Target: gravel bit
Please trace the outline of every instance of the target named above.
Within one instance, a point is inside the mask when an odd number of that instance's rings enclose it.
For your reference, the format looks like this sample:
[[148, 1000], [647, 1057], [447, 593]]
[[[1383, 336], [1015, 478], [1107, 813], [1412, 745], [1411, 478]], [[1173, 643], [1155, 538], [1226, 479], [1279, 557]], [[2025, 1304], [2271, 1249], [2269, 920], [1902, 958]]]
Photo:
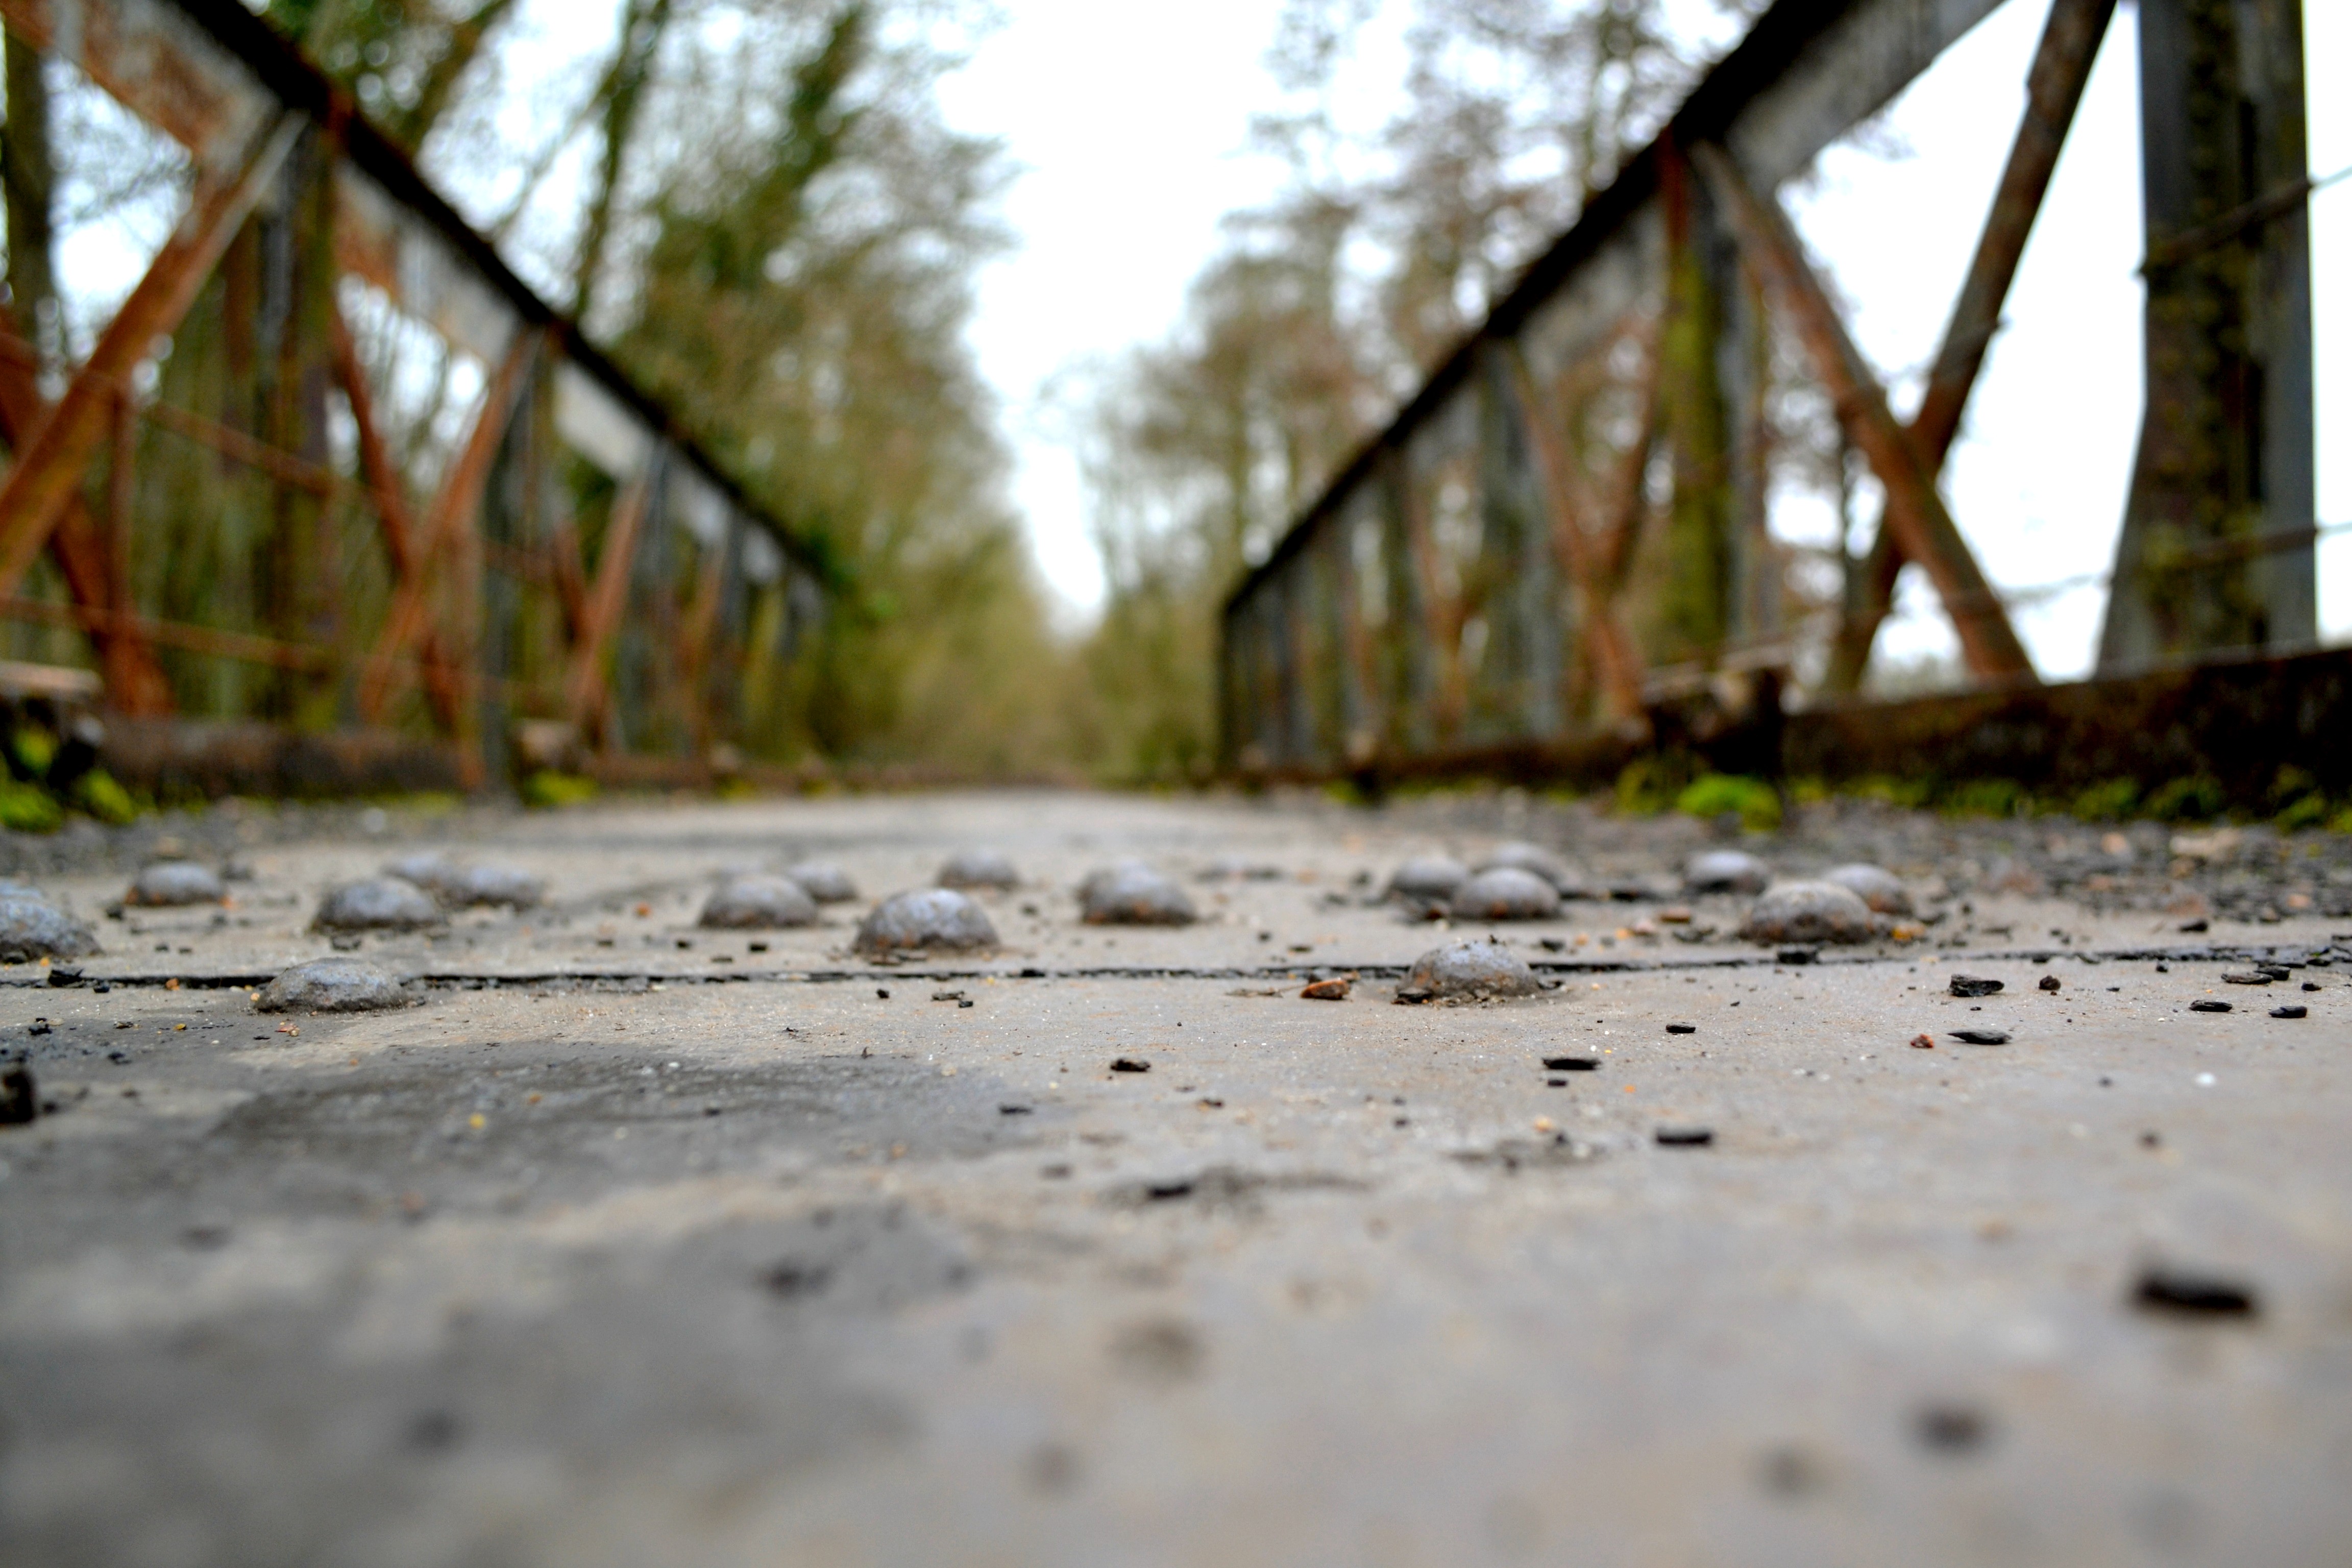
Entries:
[[1542, 989], [1539, 982], [1528, 963], [1501, 945], [1489, 941], [1465, 941], [1424, 953], [1415, 962], [1396, 999], [1402, 1004], [1437, 999], [1532, 996]]
[[966, 894], [947, 888], [904, 892], [890, 898], [870, 911], [859, 927], [854, 945], [859, 952], [877, 957], [935, 948], [960, 952], [998, 946], [999, 938], [984, 910]]
[[1822, 871], [1822, 881], [1831, 881], [1859, 895], [1878, 914], [1911, 914], [1910, 890], [1886, 867], [1857, 863]]
[[1555, 919], [1559, 914], [1561, 900], [1553, 882], [1529, 870], [1510, 867], [1501, 867], [1481, 871], [1461, 885], [1449, 901], [1450, 915], [1460, 920], [1501, 921]]
[[227, 894], [224, 881], [212, 868], [194, 862], [168, 860], [149, 865], [140, 872], [124, 896], [123, 903], [134, 906], [170, 907], [223, 903]]
[[2044, 974], [2038, 983], [2039, 990], [2049, 993], [2056, 993], [2062, 989], [2062, 984], [2056, 975]]
[[2193, 1270], [2158, 1265], [2145, 1269], [2131, 1292], [2133, 1304], [2140, 1310], [2189, 1317], [2249, 1319], [2259, 1315], [2259, 1299], [2254, 1289], [2238, 1281]]
[[1763, 945], [1796, 942], [1855, 944], [1870, 942], [1885, 933], [1882, 917], [1875, 916], [1862, 898], [1849, 889], [1827, 882], [1790, 882], [1773, 889], [1758, 900], [1739, 931], [1743, 939]]
[[1442, 856], [1414, 858], [1403, 863], [1391, 878], [1386, 896], [1419, 906], [1445, 905], [1470, 877], [1469, 869], [1457, 860]]
[[442, 918], [439, 905], [422, 887], [400, 878], [385, 877], [341, 886], [328, 892], [313, 920], [313, 928], [320, 931], [391, 930], [407, 931], [438, 923]]
[[811, 859], [799, 862], [787, 868], [783, 875], [799, 885], [819, 904], [854, 902], [860, 897], [854, 883], [842, 868], [833, 862]]
[[1150, 925], [1187, 925], [1198, 919], [1189, 897], [1175, 881], [1139, 861], [1126, 861], [1090, 873], [1078, 890], [1083, 918], [1089, 924]]
[[1585, 899], [1595, 896], [1584, 873], [1543, 847], [1520, 840], [1500, 844], [1479, 861], [1474, 869], [1480, 874], [1497, 869], [1514, 869], [1531, 873], [1549, 884], [1562, 900]]
[[1738, 850], [1717, 850], [1701, 853], [1688, 861], [1684, 873], [1684, 889], [1692, 893], [1726, 893], [1758, 894], [1763, 892], [1770, 881], [1770, 868], [1755, 857]]
[[426, 889], [443, 908], [504, 907], [520, 910], [539, 906], [548, 892], [544, 879], [513, 866], [496, 863], [467, 863], [434, 853], [407, 857], [384, 868], [385, 873]]
[[2008, 1032], [1995, 1029], [1968, 1028], [1951, 1031], [1952, 1038], [1965, 1044], [1988, 1047], [2010, 1044], [2012, 1037]]
[[2301, 1005], [2286, 1005], [2272, 1009], [2269, 1016], [2273, 1018], [2293, 1020], [2307, 1018], [2308, 1013], [2307, 1006]]
[[331, 957], [310, 961], [281, 973], [262, 990], [255, 1005], [259, 1013], [341, 1013], [379, 1011], [406, 1007], [421, 1000], [400, 978], [366, 961], [344, 957]]
[[1954, 997], [1977, 998], [1995, 994], [2004, 990], [2005, 983], [1996, 978], [1979, 977], [1955, 973], [1949, 980], [1948, 994]]
[[1298, 994], [1305, 999], [1345, 1001], [1350, 993], [1350, 982], [1344, 978], [1334, 977], [1307, 984]]
[[1700, 1127], [1660, 1127], [1654, 1131], [1654, 1141], [1658, 1145], [1665, 1147], [1706, 1147], [1713, 1145], [1715, 1135], [1711, 1129]]
[[1825, 873], [1822, 879], [1854, 891], [1876, 913], [1907, 917], [1915, 911], [1911, 896], [1901, 881], [1885, 868], [1863, 862], [1840, 866]]
[[0, 895], [0, 962], [17, 963], [34, 962], [43, 958], [78, 958], [98, 953], [100, 948], [90, 928], [42, 899]]
[[1924, 1033], [1914, 1037], [1909, 1043], [1913, 1048], [1923, 1049], [1934, 1049], [1934, 1041], [1931, 1036]]
[[983, 849], [966, 849], [952, 856], [942, 867], [937, 878], [937, 885], [943, 889], [1012, 889], [1020, 884], [1020, 876], [1011, 861], [1002, 854]]
[[1581, 1056], [1557, 1056], [1543, 1058], [1544, 1068], [1549, 1071], [1574, 1072], [1582, 1071], [1597, 1071], [1601, 1066], [1599, 1058]]
[[1151, 1069], [1151, 1064], [1147, 1060], [1120, 1057], [1111, 1061], [1109, 1070], [1115, 1073], [1133, 1074], [1149, 1073]]
[[0, 1125], [23, 1125], [32, 1123], [40, 1114], [37, 1089], [29, 1066], [21, 1059], [0, 1066]]
[[720, 885], [706, 903], [697, 922], [704, 928], [762, 930], [813, 926], [819, 921], [817, 902], [800, 882], [789, 877], [761, 874], [735, 876]]
[[1685, 1023], [1670, 1023], [1664, 1026], [1666, 1033], [1670, 1035], [1685, 1036], [1696, 1034], [1696, 1026]]
[[2196, 1000], [2189, 1005], [2192, 1012], [2224, 1014], [2232, 1012], [2232, 1004], [2216, 1000]]
[[2223, 974], [2222, 979], [2226, 984], [2241, 985], [2263, 986], [2273, 984], [2273, 975], [2261, 972], [2228, 972]]

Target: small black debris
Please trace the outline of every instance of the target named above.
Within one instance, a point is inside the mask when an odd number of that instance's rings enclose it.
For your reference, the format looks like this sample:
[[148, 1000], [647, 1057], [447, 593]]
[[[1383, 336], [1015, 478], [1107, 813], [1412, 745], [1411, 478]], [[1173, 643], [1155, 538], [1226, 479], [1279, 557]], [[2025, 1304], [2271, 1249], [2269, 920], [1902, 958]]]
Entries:
[[999, 1106], [1000, 1114], [1007, 1116], [1029, 1115], [1034, 1113], [1034, 1107], [1026, 1104], [1004, 1103]]
[[890, 999], [891, 994], [887, 988], [877, 988], [876, 994], [878, 999], [887, 1000]]
[[94, 992], [99, 994], [110, 994], [112, 988], [110, 983], [105, 981], [100, 981], [93, 987]]
[[748, 943], [748, 952], [754, 954], [767, 953], [770, 950], [771, 946], [770, 942], [755, 941]]
[[2056, 975], [2046, 974], [2038, 982], [2039, 989], [2048, 993], [2055, 993], [2061, 990], [2062, 984]]
[[2004, 990], [2004, 982], [1998, 979], [1956, 974], [1950, 978], [1948, 994], [1954, 997], [1973, 998], [1993, 995]]
[[41, 1110], [33, 1076], [28, 1066], [20, 1060], [0, 1067], [0, 1125], [23, 1125], [34, 1122]]
[[84, 971], [79, 967], [65, 965], [53, 965], [48, 973], [47, 983], [51, 987], [68, 988], [80, 984], [84, 977]]
[[1696, 1026], [1684, 1023], [1671, 1023], [1664, 1026], [1666, 1034], [1679, 1036], [1691, 1035], [1696, 1033]]
[[1046, 973], [1043, 969], [1035, 967], [1025, 967], [1019, 972], [1019, 978], [1029, 979], [1042, 979], [1046, 977]]
[[828, 1267], [803, 1263], [788, 1259], [772, 1266], [761, 1278], [761, 1282], [772, 1294], [789, 1300], [813, 1296], [822, 1291], [829, 1280], [832, 1270]]
[[2288, 1005], [2271, 1009], [2270, 1016], [2281, 1019], [2303, 1019], [2307, 1017], [2308, 1008], [2302, 1005]]
[[1180, 1200], [1190, 1196], [1195, 1192], [1195, 1183], [1189, 1179], [1181, 1179], [1163, 1183], [1143, 1184], [1142, 1194], [1147, 1202], [1165, 1202]]
[[2221, 976], [2226, 984], [2241, 985], [2262, 986], [2272, 984], [2273, 977], [2266, 972], [2255, 971], [2252, 972], [2228, 972]]
[[930, 999], [936, 1002], [960, 1002], [965, 1000], [965, 994], [960, 990], [934, 992]]
[[52, 1034], [52, 1026], [47, 1019], [37, 1019], [28, 1028], [28, 1035], [37, 1037]]
[[455, 1448], [463, 1438], [463, 1425], [457, 1416], [446, 1411], [435, 1410], [423, 1413], [411, 1423], [405, 1436], [406, 1447], [418, 1453], [444, 1453]]
[[1712, 1145], [1715, 1136], [1712, 1129], [1696, 1127], [1660, 1127], [1654, 1132], [1656, 1144], [1668, 1147], [1704, 1147]]
[[1979, 1046], [2000, 1046], [2011, 1043], [2011, 1036], [2007, 1032], [1999, 1030], [1972, 1028], [1952, 1031], [1952, 1037], [1965, 1044]]
[[1151, 1070], [1151, 1064], [1147, 1061], [1123, 1057], [1113, 1059], [1109, 1069], [1115, 1073], [1146, 1073]]
[[2146, 1148], [2154, 1149], [2161, 1147], [2162, 1142], [2161, 1134], [2152, 1129], [2142, 1132], [2139, 1136], [2139, 1143]]
[[2275, 963], [2257, 963], [2255, 968], [2272, 981], [2282, 982], [2291, 979], [2293, 969], [2302, 965]]
[[1542, 1058], [1546, 1070], [1566, 1072], [1597, 1071], [1601, 1064], [1598, 1058], [1580, 1056], [1558, 1056]]
[[2216, 1000], [2198, 1000], [2190, 1003], [2190, 1011], [2204, 1013], [2230, 1013], [2232, 1009], [2231, 1004]]
[[1818, 955], [1815, 950], [1804, 948], [1790, 948], [1780, 950], [1776, 955], [1776, 963], [1783, 965], [1793, 966], [1810, 965], [1815, 963]]
[[2321, 986], [2314, 982], [2305, 981], [2302, 984], [2302, 990], [2306, 993], [2315, 993], [2320, 990]]
[[977, 1004], [972, 1000], [968, 998], [959, 999], [958, 1005], [960, 1008], [972, 1008]]
[[1915, 1420], [1915, 1433], [1922, 1446], [1932, 1451], [1948, 1454], [1969, 1453], [1984, 1447], [1991, 1435], [1991, 1423], [1981, 1412], [1963, 1406], [1932, 1405], [1919, 1412]]
[[2144, 1270], [2134, 1288], [2132, 1302], [2141, 1310], [2189, 1316], [2252, 1318], [2259, 1314], [2259, 1301], [2252, 1288], [2221, 1277], [2158, 1265]]
[[2180, 923], [2177, 929], [2179, 932], [2189, 934], [2200, 934], [2210, 931], [2210, 921], [2202, 917]]
[[108, 1052], [108, 1058], [110, 1063], [117, 1065], [129, 1065], [132, 1060], [131, 1056], [127, 1052], [119, 1049]]

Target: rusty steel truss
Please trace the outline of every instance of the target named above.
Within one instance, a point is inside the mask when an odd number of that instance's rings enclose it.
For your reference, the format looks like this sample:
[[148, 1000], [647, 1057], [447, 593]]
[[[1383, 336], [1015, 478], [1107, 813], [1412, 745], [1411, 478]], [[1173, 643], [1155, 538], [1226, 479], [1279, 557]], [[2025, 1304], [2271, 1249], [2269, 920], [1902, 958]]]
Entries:
[[[746, 663], [783, 658], [824, 599], [820, 576], [791, 535], [571, 322], [527, 287], [334, 84], [236, 0], [0, 0], [0, 18], [19, 41], [63, 60], [186, 153], [191, 191], [172, 235], [56, 396], [47, 395], [31, 322], [0, 321], [0, 430], [15, 458], [0, 485], [0, 618], [73, 628], [86, 637], [109, 709], [134, 720], [173, 715], [226, 664], [261, 673], [233, 713], [309, 732], [402, 731], [436, 737], [472, 787], [536, 763], [652, 753], [706, 760], [736, 740]], [[425, 333], [479, 383], [452, 440], [396, 442], [387, 424], [386, 331]], [[262, 588], [175, 614], [162, 557], [222, 517], [231, 500], [260, 518]], [[157, 365], [201, 324], [221, 352], [218, 374], [157, 375]]]
[[[2049, 8], [2007, 163], [1916, 414], [1898, 418], [1776, 195], [1776, 188], [1885, 105], [2003, 0], [1779, 0], [1383, 432], [1367, 445], [1232, 595], [1224, 609], [1220, 695], [1226, 766], [1245, 776], [1308, 778], [1575, 765], [1664, 742], [1694, 698], [1777, 738], [1782, 675], [1793, 658], [1780, 552], [1766, 531], [1775, 341], [1788, 341], [1885, 496], [1874, 546], [1843, 552], [1843, 591], [1815, 694], [1853, 703], [1904, 564], [1916, 563], [1939, 596], [1978, 690], [2034, 689], [2036, 671], [1938, 487], [2116, 0], [2006, 0]], [[2315, 643], [2310, 278], [2300, 0], [2138, 0], [2147, 253], [2147, 410], [2102, 645], [2100, 675], [2304, 652]]]

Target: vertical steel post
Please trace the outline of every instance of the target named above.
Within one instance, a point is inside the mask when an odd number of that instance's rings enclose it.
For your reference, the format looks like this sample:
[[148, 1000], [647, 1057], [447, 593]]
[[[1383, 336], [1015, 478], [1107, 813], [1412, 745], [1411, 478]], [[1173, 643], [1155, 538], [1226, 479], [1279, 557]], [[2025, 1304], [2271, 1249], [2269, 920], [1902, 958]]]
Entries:
[[2309, 529], [2315, 520], [2311, 285], [2307, 216], [2299, 194], [2307, 188], [2301, 0], [2141, 0], [2140, 34], [2144, 208], [2147, 221], [2146, 411], [2099, 658], [2101, 673], [2119, 672], [2175, 658], [2231, 650], [2287, 651], [2311, 645], [2315, 637], [2315, 549], [2308, 534], [2290, 542], [2264, 537]]

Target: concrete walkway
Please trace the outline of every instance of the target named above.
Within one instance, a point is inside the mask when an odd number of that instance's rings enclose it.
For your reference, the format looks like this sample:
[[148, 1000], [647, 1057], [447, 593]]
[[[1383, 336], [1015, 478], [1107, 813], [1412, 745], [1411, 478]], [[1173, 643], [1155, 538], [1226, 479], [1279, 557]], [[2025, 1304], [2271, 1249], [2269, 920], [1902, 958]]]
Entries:
[[[2352, 958], [2318, 917], [2181, 934], [2175, 921], [2019, 893], [1977, 895], [1925, 936], [1791, 965], [1730, 940], [1745, 901], [1673, 892], [1675, 842], [1596, 819], [1559, 848], [1654, 889], [1498, 932], [1557, 988], [1502, 1005], [1391, 1005], [1401, 967], [1450, 932], [1366, 899], [1409, 852], [1484, 847], [1398, 812], [986, 795], [619, 810], [450, 825], [462, 851], [545, 874], [549, 908], [456, 916], [442, 932], [366, 940], [359, 955], [426, 981], [407, 1012], [286, 1017], [254, 1013], [248, 988], [329, 944], [303, 929], [321, 890], [389, 858], [376, 840], [261, 850], [229, 910], [124, 910], [75, 988], [0, 970], [0, 1040], [26, 1054], [52, 1114], [0, 1131], [0, 1563], [165, 1564], [2345, 1563], [2352, 1546]], [[989, 958], [877, 968], [848, 951], [857, 915], [971, 843], [1002, 847], [1026, 883], [986, 899], [1006, 947]], [[691, 923], [715, 874], [816, 853], [840, 862], [866, 895], [811, 931], [709, 933]], [[1182, 931], [1085, 927], [1070, 891], [1085, 870], [1131, 855], [1177, 872], [1208, 918]], [[2208, 947], [2287, 960], [2284, 981], [2236, 986]], [[120, 879], [63, 879], [50, 891], [94, 914]], [[1353, 973], [1349, 1000], [1302, 1000], [1306, 978]], [[1949, 995], [1954, 971], [2004, 980], [1992, 997]]]

